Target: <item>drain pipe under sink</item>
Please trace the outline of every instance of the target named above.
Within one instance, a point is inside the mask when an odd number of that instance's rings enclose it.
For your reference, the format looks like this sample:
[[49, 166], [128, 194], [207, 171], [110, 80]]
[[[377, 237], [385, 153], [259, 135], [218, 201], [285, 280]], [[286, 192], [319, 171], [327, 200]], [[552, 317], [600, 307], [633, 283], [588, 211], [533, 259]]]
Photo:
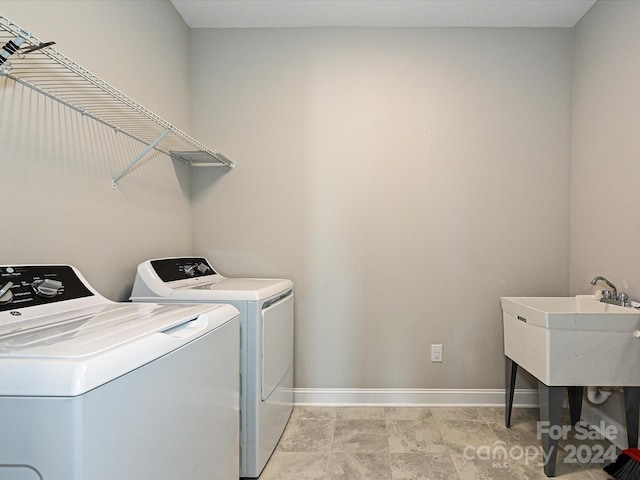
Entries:
[[591, 403], [596, 405], [600, 405], [606, 402], [612, 394], [611, 387], [607, 387], [587, 386], [587, 398]]

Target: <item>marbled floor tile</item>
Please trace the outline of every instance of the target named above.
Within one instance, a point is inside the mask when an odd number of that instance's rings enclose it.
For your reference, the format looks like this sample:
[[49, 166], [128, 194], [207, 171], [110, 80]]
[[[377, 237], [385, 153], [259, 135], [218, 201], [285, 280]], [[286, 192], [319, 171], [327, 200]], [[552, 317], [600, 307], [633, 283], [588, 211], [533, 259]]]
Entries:
[[395, 420], [428, 420], [434, 418], [430, 407], [385, 407], [384, 410], [385, 414], [385, 418], [387, 422]]
[[439, 421], [450, 420], [457, 420], [480, 421], [481, 419], [479, 415], [478, 408], [472, 407], [432, 407], [431, 411], [434, 418]]
[[[535, 408], [519, 408], [513, 407], [511, 415], [511, 423], [512, 425], [517, 423], [535, 421], [539, 418], [539, 409]], [[501, 406], [499, 407], [477, 407], [478, 413], [480, 418], [491, 422], [505, 423], [505, 407]]]
[[508, 460], [502, 459], [495, 459], [483, 460], [475, 458], [471, 459], [464, 454], [452, 453], [451, 456], [461, 480], [526, 480], [526, 478], [518, 467]]
[[443, 440], [449, 451], [462, 454], [465, 451], [473, 452], [482, 451], [477, 449], [490, 449], [502, 442], [486, 422], [459, 420], [443, 420], [438, 423]]
[[329, 452], [331, 447], [332, 438], [335, 425], [335, 420], [331, 419], [325, 420], [290, 420], [280, 440], [277, 448], [282, 451], [295, 452]]
[[[537, 409], [514, 409], [511, 428], [505, 428], [502, 408], [388, 407], [295, 407], [288, 425], [275, 452], [259, 480], [501, 480], [545, 480]], [[569, 480], [605, 480], [609, 478], [601, 469], [609, 461], [594, 461], [592, 457], [606, 452], [610, 444], [607, 440], [576, 438], [573, 430], [567, 438], [560, 441], [556, 467], [557, 478]], [[563, 412], [564, 424], [568, 424], [568, 413]]]
[[608, 480], [612, 478], [605, 472], [603, 470], [604, 465], [599, 467], [599, 468], [594, 466], [590, 468], [586, 468], [585, 470], [590, 476], [592, 480]]
[[327, 470], [326, 480], [392, 480], [389, 454], [385, 452], [378, 453], [332, 453], [329, 458]]
[[513, 424], [510, 428], [506, 428], [503, 423], [497, 423], [489, 421], [487, 424], [499, 439], [503, 440], [510, 446], [519, 446], [523, 448], [527, 448], [531, 446], [537, 446], [541, 445], [541, 438], [538, 433], [537, 428], [537, 424], [534, 422]]
[[[539, 408], [518, 408], [514, 407], [512, 410], [511, 418], [513, 424], [514, 421], [536, 421], [540, 419], [540, 412]], [[568, 413], [568, 409], [565, 409], [567, 415]]]
[[369, 453], [385, 452], [388, 453], [388, 448], [387, 432], [384, 420], [342, 420], [338, 419], [336, 421], [332, 447], [332, 452]]
[[384, 420], [385, 416], [385, 411], [384, 407], [337, 407], [337, 419], [354, 420]]
[[394, 480], [461, 480], [452, 461], [448, 453], [390, 453], [391, 460], [392, 478]]
[[[562, 480], [591, 480], [594, 478], [584, 471], [576, 471], [578, 472], [573, 472], [562, 475], [563, 474], [559, 474], [554, 478], [559, 478]], [[607, 476], [606, 479], [611, 479], [611, 477]], [[547, 479], [548, 480], [548, 476]]]
[[259, 480], [324, 480], [328, 459], [328, 453], [287, 452], [277, 450], [272, 456], [259, 478]]
[[433, 453], [446, 452], [447, 448], [444, 443], [440, 430], [435, 420], [433, 418], [424, 420], [397, 420], [393, 421], [387, 420], [386, 424], [389, 444], [389, 451], [397, 453], [419, 452], [428, 453]]
[[505, 407], [477, 407], [478, 415], [482, 420], [496, 422], [500, 422], [504, 423], [505, 415]]
[[291, 415], [290, 420], [294, 421], [297, 420], [312, 420], [335, 419], [337, 415], [337, 411], [336, 407], [326, 407], [304, 406], [295, 406]]
[[[592, 480], [592, 478], [587, 471], [577, 464], [568, 464], [559, 459], [556, 464], [555, 477], [565, 480]], [[526, 480], [548, 480], [548, 478], [545, 474], [543, 465], [532, 462], [527, 465], [518, 465]]]

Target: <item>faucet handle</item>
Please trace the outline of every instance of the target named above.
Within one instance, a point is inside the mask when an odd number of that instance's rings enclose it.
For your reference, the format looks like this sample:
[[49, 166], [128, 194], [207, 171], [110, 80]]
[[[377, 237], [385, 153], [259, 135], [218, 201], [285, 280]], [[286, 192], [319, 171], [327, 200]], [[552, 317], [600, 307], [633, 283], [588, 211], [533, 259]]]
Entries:
[[618, 300], [624, 304], [628, 302], [629, 298], [628, 294], [624, 292], [620, 292], [617, 299]]
[[602, 293], [602, 298], [605, 299], [611, 299], [612, 297], [612, 292], [609, 290], [604, 290], [600, 293]]

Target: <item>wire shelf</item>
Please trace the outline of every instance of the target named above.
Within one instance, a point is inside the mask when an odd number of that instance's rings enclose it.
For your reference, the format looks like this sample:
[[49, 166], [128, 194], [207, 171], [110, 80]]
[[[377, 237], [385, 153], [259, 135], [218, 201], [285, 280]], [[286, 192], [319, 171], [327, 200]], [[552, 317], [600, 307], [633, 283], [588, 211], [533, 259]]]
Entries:
[[51, 47], [53, 42], [45, 43], [0, 14], [0, 76], [4, 76], [62, 104], [147, 146], [141, 155], [112, 179], [114, 188], [118, 180], [153, 148], [191, 166], [224, 166], [234, 169], [235, 163], [222, 154], [212, 151], [199, 142]]

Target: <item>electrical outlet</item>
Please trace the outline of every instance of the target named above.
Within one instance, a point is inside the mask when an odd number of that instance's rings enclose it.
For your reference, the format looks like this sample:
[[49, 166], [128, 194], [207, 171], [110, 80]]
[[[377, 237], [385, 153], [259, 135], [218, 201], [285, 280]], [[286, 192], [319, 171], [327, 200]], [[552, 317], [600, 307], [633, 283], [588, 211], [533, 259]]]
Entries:
[[443, 360], [443, 345], [441, 344], [432, 344], [431, 347], [431, 362], [436, 363], [441, 363]]

